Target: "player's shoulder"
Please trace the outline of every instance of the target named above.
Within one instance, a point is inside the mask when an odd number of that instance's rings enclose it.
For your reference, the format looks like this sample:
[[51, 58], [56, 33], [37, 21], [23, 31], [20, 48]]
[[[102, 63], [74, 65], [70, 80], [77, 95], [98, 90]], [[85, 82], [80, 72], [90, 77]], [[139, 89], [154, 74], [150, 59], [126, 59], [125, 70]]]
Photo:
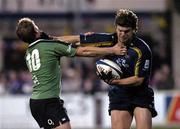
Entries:
[[136, 35], [133, 39], [134, 43], [135, 43], [135, 47], [136, 47], [143, 50], [151, 52], [151, 50], [147, 42], [145, 41], [141, 38], [137, 36]]
[[58, 40], [48, 39], [39, 39], [29, 44], [29, 47], [33, 47], [32, 46], [42, 43], [40, 44], [59, 44], [68, 45], [66, 42]]
[[134, 36], [133, 40], [136, 44], [136, 46], [146, 47], [150, 47], [149, 46], [146, 41], [141, 38], [137, 36]]
[[148, 44], [141, 38], [137, 36], [134, 36], [132, 42], [132, 47], [131, 45], [132, 52], [130, 53], [134, 53], [134, 54], [139, 56], [137, 57], [140, 57], [144, 55], [145, 56], [146, 55], [147, 56], [151, 56], [152, 54], [152, 52]]

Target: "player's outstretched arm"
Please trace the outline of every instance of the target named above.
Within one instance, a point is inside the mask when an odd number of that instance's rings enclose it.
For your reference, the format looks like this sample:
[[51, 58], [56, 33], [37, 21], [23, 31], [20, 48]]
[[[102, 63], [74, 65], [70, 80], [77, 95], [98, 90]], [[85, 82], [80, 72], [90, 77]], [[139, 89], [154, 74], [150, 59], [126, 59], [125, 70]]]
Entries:
[[[65, 41], [67, 43], [71, 44], [72, 43], [76, 45], [76, 46], [80, 46], [80, 35], [69, 35], [67, 36], [63, 36], [55, 37], [54, 35], [54, 39], [60, 40], [61, 41]], [[94, 33], [95, 32], [88, 32], [83, 34], [87, 35], [90, 35]]]
[[63, 41], [70, 44], [72, 43], [78, 46], [79, 44], [80, 46], [80, 36], [78, 35], [72, 35], [68, 36], [58, 36], [60, 37], [53, 36], [54, 39], [58, 40]]
[[88, 46], [90, 47], [86, 46], [88, 47], [78, 47], [76, 53], [77, 56], [81, 56], [94, 57], [98, 56], [113, 55], [124, 55], [126, 52], [127, 51], [126, 48], [121, 48], [118, 44], [112, 47], [106, 48], [92, 47]]

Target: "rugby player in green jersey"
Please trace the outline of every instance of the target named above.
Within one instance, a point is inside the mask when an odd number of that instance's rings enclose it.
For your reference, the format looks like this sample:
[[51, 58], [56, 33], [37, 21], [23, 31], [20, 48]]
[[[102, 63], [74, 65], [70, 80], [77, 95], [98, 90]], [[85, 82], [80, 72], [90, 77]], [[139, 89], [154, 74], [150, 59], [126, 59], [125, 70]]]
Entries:
[[79, 56], [84, 56], [91, 57], [95, 56], [116, 55], [122, 55], [125, 50], [116, 45], [113, 47], [106, 48], [88, 47], [81, 47], [73, 48], [71, 43], [79, 42], [79, 36], [66, 36], [58, 37], [50, 36], [43, 32], [35, 25], [34, 21], [28, 18], [21, 18], [17, 24], [16, 33], [20, 40], [29, 43], [26, 53], [25, 57], [28, 68], [32, 75], [32, 79], [34, 83], [32, 95], [30, 99], [30, 107], [32, 115], [37, 122], [41, 128], [49, 129], [53, 128], [54, 129], [71, 129], [70, 123], [65, 109], [63, 106], [63, 100], [59, 98], [61, 87], [61, 77], [60, 58], [64, 56], [70, 57]]

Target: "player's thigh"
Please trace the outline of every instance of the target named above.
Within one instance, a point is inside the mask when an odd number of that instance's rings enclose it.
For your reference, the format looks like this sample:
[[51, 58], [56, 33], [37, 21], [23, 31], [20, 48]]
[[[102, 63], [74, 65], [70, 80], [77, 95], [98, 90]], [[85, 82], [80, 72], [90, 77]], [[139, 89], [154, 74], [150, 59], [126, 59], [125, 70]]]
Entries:
[[134, 114], [136, 123], [137, 129], [152, 129], [152, 118], [150, 110], [147, 108], [136, 107], [134, 111]]
[[67, 123], [61, 124], [57, 127], [52, 129], [71, 129], [70, 122], [65, 122]]
[[112, 110], [111, 113], [111, 123], [112, 129], [130, 129], [130, 128], [132, 121], [132, 116], [130, 112], [123, 110], [124, 111], [120, 110]]

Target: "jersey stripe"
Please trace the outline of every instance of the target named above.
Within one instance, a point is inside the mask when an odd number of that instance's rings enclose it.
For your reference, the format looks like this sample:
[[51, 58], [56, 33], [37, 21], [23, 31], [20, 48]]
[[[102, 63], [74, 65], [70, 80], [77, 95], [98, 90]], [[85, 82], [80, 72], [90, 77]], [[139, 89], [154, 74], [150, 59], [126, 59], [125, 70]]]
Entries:
[[135, 76], [138, 76], [139, 71], [139, 67], [142, 55], [142, 53], [140, 49], [136, 47], [132, 48], [137, 52], [138, 56], [138, 58], [137, 62], [135, 66]]

